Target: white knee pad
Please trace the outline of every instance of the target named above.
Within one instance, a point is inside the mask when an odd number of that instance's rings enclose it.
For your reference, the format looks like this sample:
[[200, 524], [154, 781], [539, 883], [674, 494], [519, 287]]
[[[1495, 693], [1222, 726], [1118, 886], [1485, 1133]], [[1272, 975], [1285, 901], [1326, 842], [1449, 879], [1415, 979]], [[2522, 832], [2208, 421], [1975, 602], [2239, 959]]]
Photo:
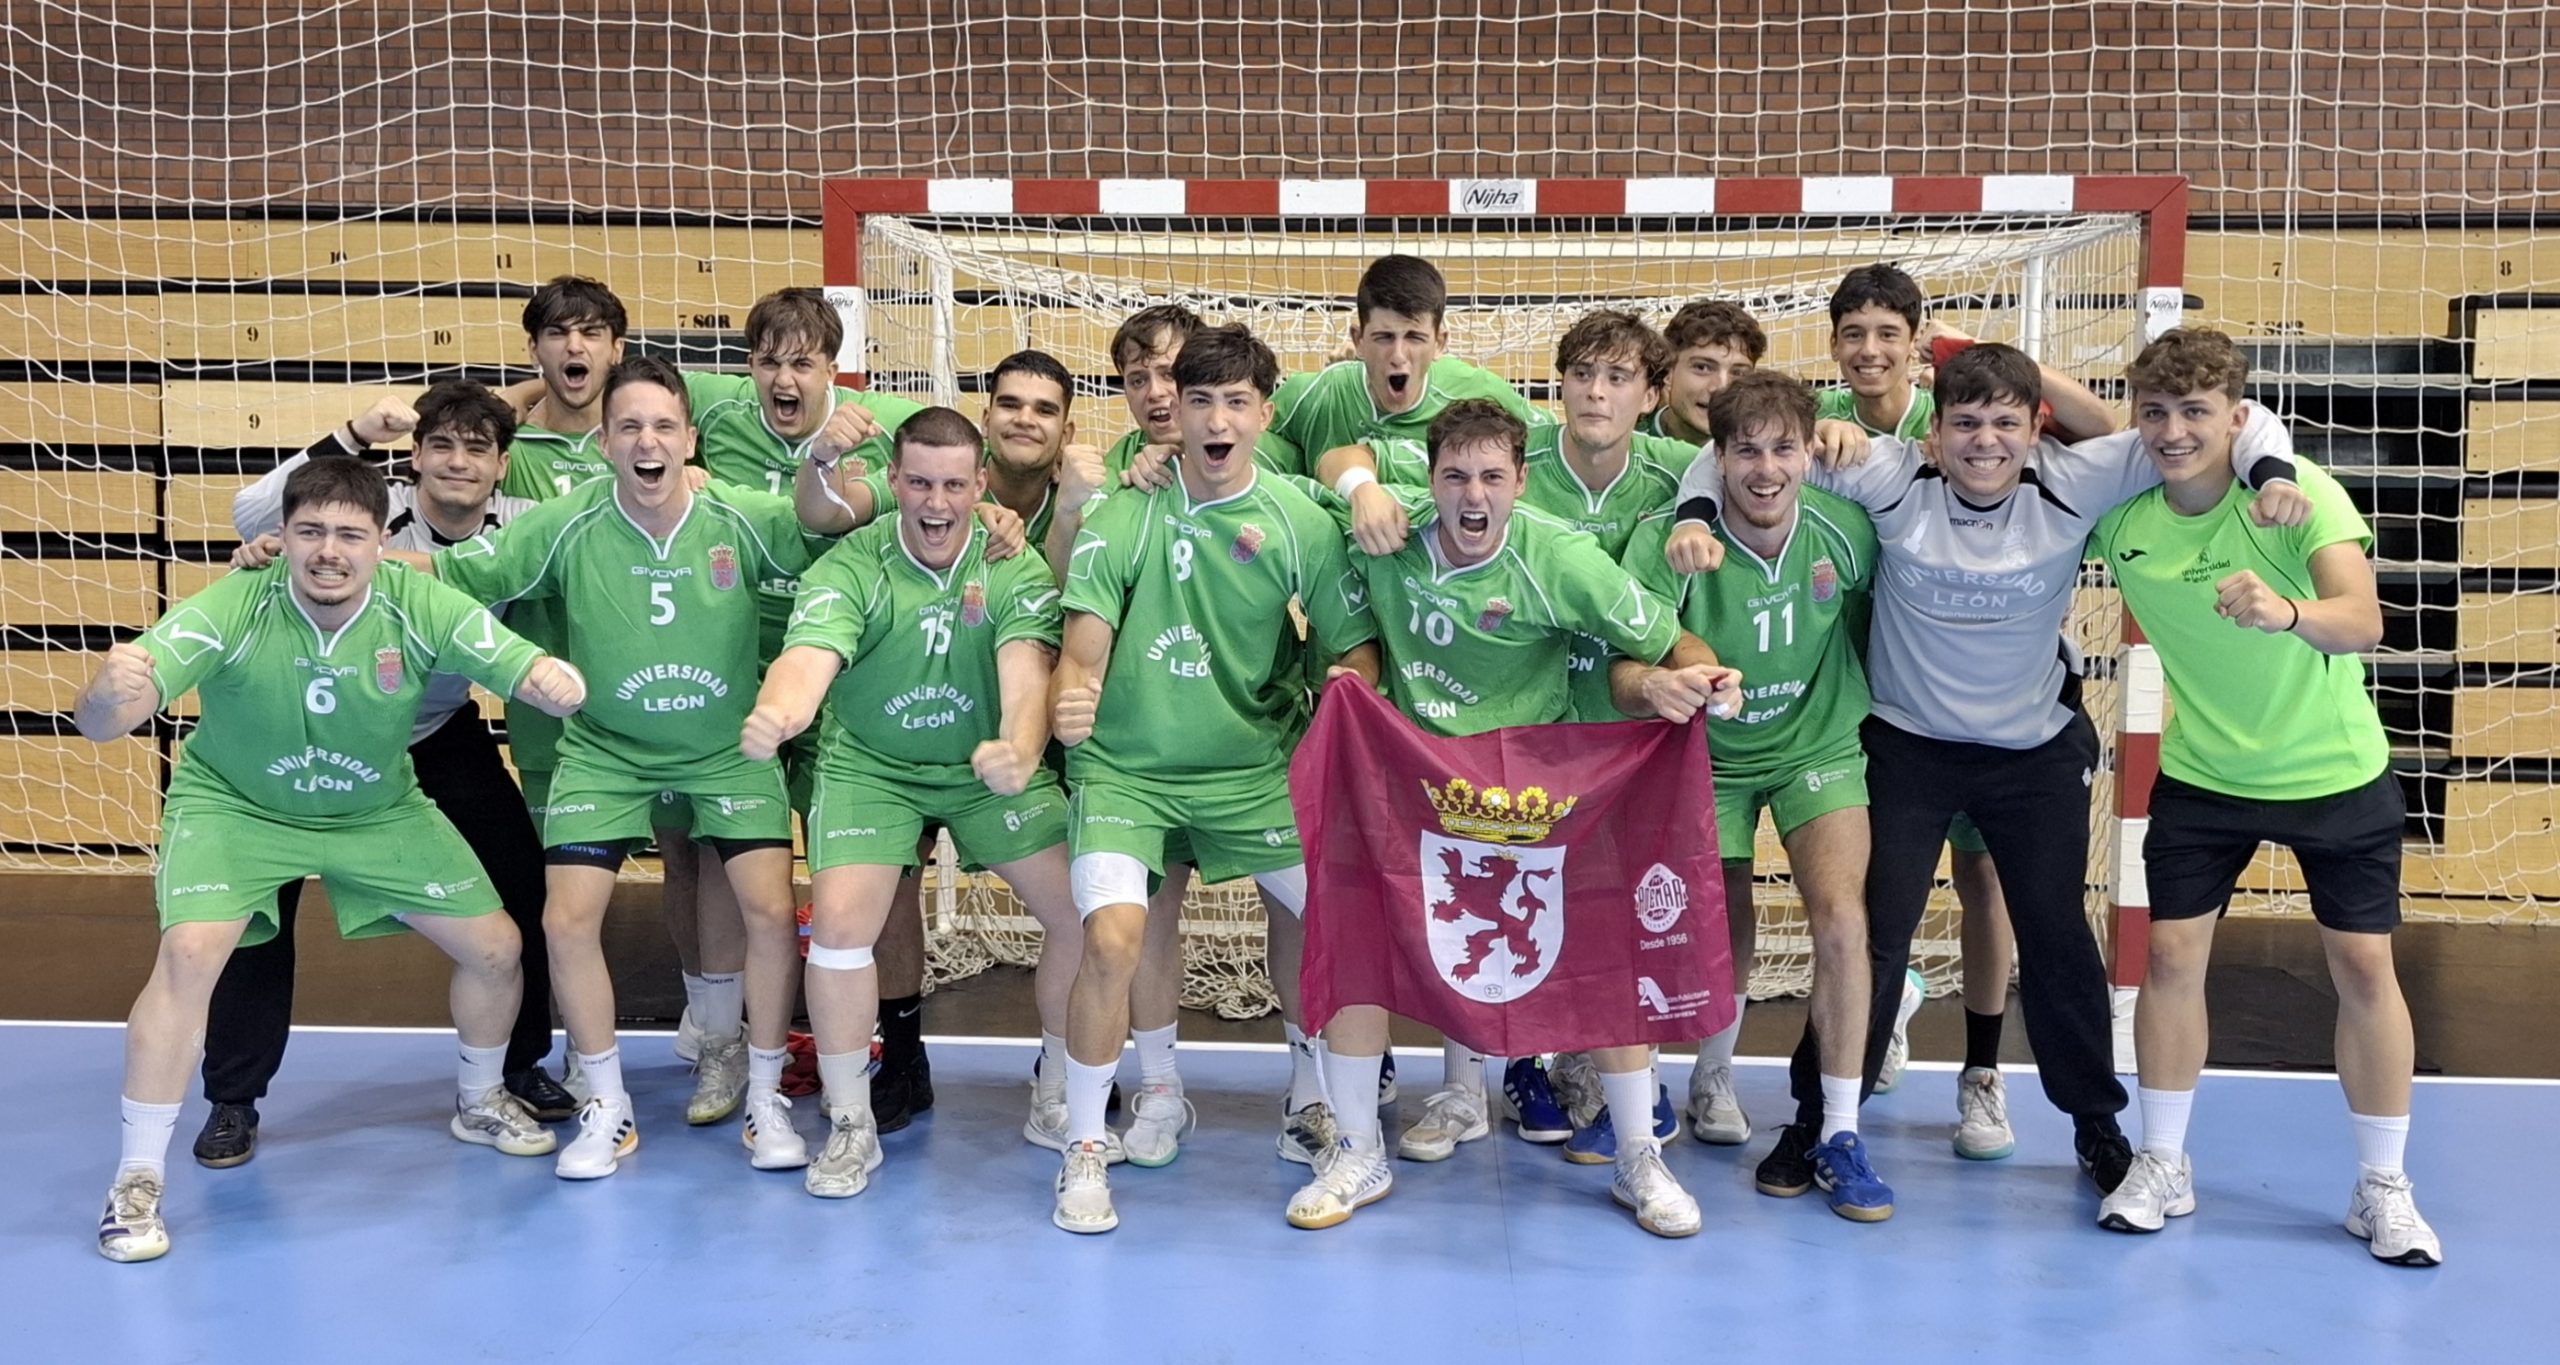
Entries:
[[857, 970], [874, 966], [874, 949], [869, 947], [834, 948], [824, 946], [812, 941], [806, 955], [807, 965], [830, 970]]
[[1307, 877], [1305, 866], [1301, 863], [1284, 869], [1256, 874], [1254, 879], [1262, 890], [1291, 914], [1303, 918], [1307, 894]]
[[1076, 856], [1071, 865], [1071, 881], [1074, 904], [1080, 920], [1087, 918], [1103, 907], [1116, 904], [1147, 905], [1149, 872], [1140, 860], [1128, 854], [1109, 852], [1094, 852]]

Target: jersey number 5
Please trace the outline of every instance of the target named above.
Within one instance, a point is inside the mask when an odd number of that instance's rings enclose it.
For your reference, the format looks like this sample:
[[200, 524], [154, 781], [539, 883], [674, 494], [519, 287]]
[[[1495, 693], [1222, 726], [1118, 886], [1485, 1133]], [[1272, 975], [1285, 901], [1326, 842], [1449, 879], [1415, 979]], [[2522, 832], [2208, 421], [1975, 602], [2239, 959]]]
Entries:
[[653, 626], [663, 626], [672, 623], [676, 616], [676, 605], [672, 597], [672, 584], [666, 581], [655, 581], [650, 584], [651, 611], [650, 622]]

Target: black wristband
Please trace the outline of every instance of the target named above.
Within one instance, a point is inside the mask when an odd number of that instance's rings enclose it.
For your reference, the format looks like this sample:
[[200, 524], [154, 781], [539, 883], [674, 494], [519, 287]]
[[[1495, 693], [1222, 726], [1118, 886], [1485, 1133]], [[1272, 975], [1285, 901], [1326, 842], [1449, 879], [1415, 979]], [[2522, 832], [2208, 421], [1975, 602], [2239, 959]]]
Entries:
[[2244, 475], [2243, 483], [2253, 490], [2258, 490], [2275, 481], [2298, 481], [2295, 465], [2291, 457], [2271, 455], [2261, 457], [2254, 461]]
[[1718, 500], [1709, 495], [1699, 495], [1679, 502], [1675, 512], [1675, 523], [1693, 521], [1705, 524], [1713, 524], [1721, 510]]
[[2301, 620], [2299, 603], [2293, 599], [2287, 598], [2288, 605], [2292, 608], [2292, 619], [2285, 629], [2286, 633], [2293, 633]]

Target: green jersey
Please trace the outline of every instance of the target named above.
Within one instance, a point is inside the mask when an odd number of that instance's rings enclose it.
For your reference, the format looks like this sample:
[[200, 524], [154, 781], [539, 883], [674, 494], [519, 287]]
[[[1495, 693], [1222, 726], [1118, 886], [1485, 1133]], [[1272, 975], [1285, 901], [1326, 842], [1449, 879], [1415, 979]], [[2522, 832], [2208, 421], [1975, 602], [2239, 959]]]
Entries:
[[[1261, 468], [1276, 473], [1294, 475], [1312, 475], [1303, 454], [1297, 445], [1272, 430], [1266, 430], [1257, 441], [1253, 454], [1255, 463]], [[1122, 479], [1136, 456], [1147, 444], [1143, 430], [1132, 430], [1112, 445], [1104, 454], [1107, 490], [1120, 487]]]
[[1298, 597], [1307, 618], [1312, 651], [1327, 661], [1375, 636], [1361, 584], [1347, 563], [1342, 535], [1331, 515], [1296, 484], [1258, 471], [1247, 489], [1210, 502], [1193, 502], [1182, 483], [1158, 492], [1123, 489], [1088, 509], [1072, 552], [1063, 607], [1095, 616], [1116, 631], [1093, 736], [1068, 750], [1069, 778], [1205, 775], [1284, 766], [1302, 704], [1303, 670], [1293, 651], [1287, 604]]
[[[684, 375], [698, 437], [697, 458], [714, 479], [777, 496], [790, 497], [796, 473], [817, 430], [823, 430], [824, 417], [811, 436], [792, 440], [777, 434], [767, 422], [752, 379], [744, 375], [688, 371]], [[839, 387], [832, 390], [833, 403], [864, 407], [878, 422], [885, 433], [856, 446], [844, 456], [864, 461], [870, 469], [886, 468], [895, 431], [925, 406], [905, 397]]]
[[[873, 515], [878, 520], [893, 520], [897, 514], [888, 466], [884, 459], [871, 464], [860, 482], [871, 491]], [[1039, 554], [1054, 523], [1056, 504], [1056, 485], [1054, 479], [1044, 489], [1040, 505], [1025, 522], [1026, 553]], [[981, 499], [982, 504], [995, 504], [1000, 502], [991, 485]]]
[[[1621, 556], [1640, 519], [1670, 506], [1683, 473], [1697, 456], [1697, 447], [1660, 437], [1635, 434], [1625, 468], [1604, 487], [1594, 490], [1574, 471], [1563, 452], [1564, 428], [1552, 426], [1531, 429], [1528, 439], [1525, 476], [1519, 502], [1594, 537], [1612, 561]], [[1595, 722], [1625, 719], [1610, 697], [1607, 662], [1617, 652], [1602, 640], [1586, 635], [1575, 640], [1569, 661], [1572, 719]]]
[[972, 529], [962, 555], [946, 569], [925, 568], [906, 549], [898, 517], [882, 518], [842, 539], [806, 571], [784, 645], [826, 648], [845, 661], [827, 696], [825, 742], [918, 768], [967, 767], [978, 744], [1000, 737], [1002, 717], [997, 655], [1002, 646], [1025, 639], [1057, 646], [1062, 615], [1057, 586], [1041, 556], [1024, 553], [996, 563], [984, 559], [984, 529]]
[[437, 572], [448, 582], [483, 602], [556, 601], [566, 636], [562, 653], [588, 677], [588, 702], [566, 725], [562, 747], [619, 770], [662, 772], [733, 756], [742, 722], [753, 705], [760, 665], [755, 583], [767, 578], [797, 576], [815, 555], [788, 500], [717, 483], [692, 493], [687, 513], [664, 541], [649, 536], [622, 510], [610, 479], [593, 482], [436, 557]]
[[2279, 593], [2302, 600], [2318, 596], [2308, 566], [2316, 551], [2346, 542], [2370, 551], [2370, 528], [2332, 475], [2296, 457], [2296, 483], [2313, 503], [2303, 526], [2260, 528], [2245, 513], [2253, 494], [2236, 481], [2217, 506], [2197, 517], [2174, 512], [2160, 487], [2140, 493], [2100, 519], [2089, 548], [2113, 572], [2128, 610], [2156, 651], [2166, 678], [2171, 711], [2161, 741], [2161, 771], [2206, 790], [2256, 800], [2300, 800], [2335, 795], [2369, 783], [2388, 763], [2389, 742], [2368, 690], [2365, 666], [2356, 655], [2325, 655], [2297, 637], [2237, 628], [2216, 613], [2218, 583], [2247, 570]]
[[1887, 431], [1868, 425], [1857, 411], [1855, 394], [1845, 386], [1816, 391], [1816, 421], [1854, 422], [1874, 437], [1891, 437], [1914, 442], [1923, 440], [1928, 436], [1934, 412], [1934, 399], [1931, 390], [1914, 387], [1909, 404], [1901, 420], [1893, 430]]
[[601, 449], [600, 427], [575, 435], [555, 432], [528, 424], [519, 425], [509, 448], [509, 466], [499, 485], [499, 492], [537, 501], [563, 496], [581, 483], [613, 472]]
[[1419, 726], [1442, 735], [1469, 735], [1501, 727], [1557, 721], [1568, 714], [1568, 657], [1573, 640], [1587, 634], [1605, 641], [1612, 652], [1656, 663], [1670, 652], [1680, 629], [1667, 604], [1643, 587], [1592, 539], [1526, 506], [1514, 506], [1501, 546], [1486, 560], [1464, 567], [1450, 566], [1443, 555], [1436, 518], [1417, 523], [1403, 548], [1385, 557], [1351, 556], [1364, 579], [1381, 646], [1386, 694]]
[[418, 791], [409, 753], [412, 729], [433, 674], [461, 674], [503, 696], [512, 696], [541, 653], [465, 594], [394, 562], [381, 563], [362, 603], [347, 623], [326, 632], [313, 623], [291, 585], [289, 567], [280, 559], [263, 569], [234, 572], [180, 603], [136, 641], [154, 658], [153, 677], [165, 704], [196, 688], [203, 718], [185, 743], [170, 784], [171, 802], [190, 795], [240, 803], [286, 818], [329, 818], [371, 813]]
[[1402, 413], [1380, 413], [1368, 390], [1364, 365], [1357, 360], [1338, 362], [1316, 372], [1289, 377], [1274, 396], [1275, 415], [1270, 429], [1301, 451], [1301, 474], [1313, 475], [1313, 463], [1333, 448], [1366, 445], [1377, 461], [1379, 479], [1392, 483], [1428, 484], [1427, 434], [1431, 423], [1450, 402], [1468, 398], [1490, 398], [1534, 427], [1553, 424], [1553, 416], [1528, 404], [1510, 384], [1465, 361], [1443, 356], [1426, 370], [1420, 401]]
[[1663, 550], [1675, 523], [1670, 514], [1646, 519], [1627, 549], [1625, 562], [1640, 580], [1674, 602], [1681, 624], [1744, 675], [1744, 708], [1732, 718], [1709, 717], [1710, 749], [1715, 767], [1740, 779], [1787, 769], [1855, 745], [1871, 701], [1862, 658], [1878, 542], [1868, 514], [1854, 503], [1814, 488], [1800, 488], [1797, 522], [1775, 559], [1763, 559], [1739, 542], [1720, 519], [1712, 529], [1728, 548], [1724, 565], [1716, 572], [1684, 575], [1670, 569]]

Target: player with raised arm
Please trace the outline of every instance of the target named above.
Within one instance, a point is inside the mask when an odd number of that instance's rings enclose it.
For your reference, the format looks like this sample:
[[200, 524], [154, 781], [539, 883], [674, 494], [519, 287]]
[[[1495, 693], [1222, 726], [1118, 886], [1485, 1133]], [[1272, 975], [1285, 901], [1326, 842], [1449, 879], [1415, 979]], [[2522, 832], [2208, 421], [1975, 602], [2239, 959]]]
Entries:
[[[554, 991], [590, 1089], [578, 1137], [562, 1150], [557, 1173], [570, 1180], [609, 1176], [638, 1139], [614, 1038], [613, 986], [602, 954], [601, 927], [619, 869], [668, 797], [687, 802], [693, 839], [709, 842], [722, 859], [745, 921], [743, 1012], [748, 1053], [745, 1140], [759, 1169], [799, 1168], [807, 1156], [778, 1088], [796, 985], [797, 941], [791, 880], [791, 816], [778, 762], [745, 759], [731, 739], [749, 711], [759, 670], [756, 582], [803, 571], [813, 556], [787, 500], [720, 483], [695, 491], [682, 472], [694, 448], [683, 377], [666, 361], [644, 356], [618, 365], [605, 384], [606, 452], [615, 476], [592, 482], [434, 560], [437, 573], [483, 602], [556, 601], [568, 635], [566, 657], [599, 680], [600, 692], [567, 728], [544, 827]], [[704, 1056], [736, 1046], [737, 1032], [705, 1019]]]
[[402, 566], [380, 564], [389, 499], [381, 474], [361, 461], [331, 459], [297, 468], [282, 489], [283, 563], [236, 572], [180, 603], [134, 643], [113, 645], [73, 708], [80, 733], [101, 744], [128, 734], [193, 688], [202, 716], [178, 757], [163, 811], [156, 895], [161, 934], [156, 964], [129, 1017], [122, 1105], [122, 1156], [98, 1228], [99, 1253], [117, 1262], [156, 1259], [170, 1246], [161, 1207], [166, 1157], [212, 992], [235, 945], [264, 943], [278, 930], [277, 887], [315, 874], [322, 879], [343, 936], [360, 939], [414, 929], [453, 960], [452, 1009], [462, 1049], [452, 1135], [514, 1155], [542, 1155], [556, 1143], [503, 1085], [503, 1061], [520, 1001], [520, 939], [468, 845], [419, 789], [407, 748], [433, 675], [451, 672], [566, 715], [585, 694], [578, 674], [511, 633], [476, 602]]
[[[1574, 697], [1568, 658], [1579, 635], [1593, 634], [1633, 662], [1614, 675], [1619, 714], [1686, 720], [1703, 706], [1739, 703], [1739, 677], [1679, 626], [1668, 606], [1642, 587], [1592, 538], [1523, 505], [1529, 430], [1517, 417], [1490, 400], [1462, 400], [1446, 407], [1428, 429], [1432, 511], [1403, 548], [1387, 556], [1351, 556], [1378, 628], [1378, 660], [1346, 660], [1347, 668], [1378, 681], [1399, 710], [1428, 732], [1455, 736], [1566, 720]], [[1332, 1228], [1391, 1191], [1393, 1179], [1374, 1108], [1350, 1104], [1335, 1114], [1341, 1141], [1287, 1206], [1287, 1220], [1301, 1228]], [[1698, 1206], [1663, 1166], [1658, 1138], [1644, 1132], [1615, 1142], [1613, 1196], [1657, 1236], [1684, 1237], [1699, 1230]], [[1345, 1096], [1373, 1093], [1388, 1034], [1388, 1012], [1375, 1005], [1348, 1005], [1325, 1026], [1327, 1090]], [[1611, 1108], [1620, 1113], [1649, 1113], [1656, 1093], [1649, 1047], [1638, 1045], [1597, 1047], [1591, 1054]], [[1489, 1126], [1483, 1094], [1452, 1085], [1430, 1099], [1423, 1123], [1453, 1142], [1484, 1136]]]
[[[1067, 1095], [1070, 1145], [1057, 1184], [1053, 1221], [1070, 1232], [1099, 1233], [1118, 1226], [1108, 1181], [1104, 1107], [1122, 1043], [1153, 877], [1163, 871], [1167, 839], [1181, 834], [1208, 880], [1253, 876], [1263, 890], [1284, 1019], [1296, 1022], [1305, 874], [1288, 793], [1287, 766], [1302, 706], [1298, 666], [1282, 639], [1292, 598], [1304, 605], [1311, 648], [1329, 661], [1368, 643], [1373, 632], [1333, 520], [1306, 491], [1260, 471], [1249, 453], [1269, 418], [1278, 365], [1268, 348], [1241, 326], [1198, 330], [1175, 361], [1185, 448], [1172, 489], [1115, 493], [1089, 508], [1071, 559], [1063, 650], [1052, 684], [1056, 735], [1069, 749], [1074, 891], [1087, 933], [1069, 1011]], [[1290, 1115], [1285, 1135], [1315, 1158], [1333, 1145], [1333, 1119], [1320, 1102]], [[1167, 1107], [1188, 1108], [1179, 1091], [1146, 1079], [1133, 1105], [1139, 1118]]]
[[[1869, 851], [1867, 765], [1858, 734], [1871, 702], [1862, 660], [1878, 546], [1867, 512], [1842, 498], [1802, 486], [1813, 457], [1814, 396], [1802, 383], [1769, 371], [1741, 375], [1708, 404], [1723, 493], [1713, 532], [1727, 544], [1724, 566], [1715, 572], [1683, 576], [1670, 568], [1663, 550], [1674, 524], [1668, 515], [1647, 520], [1627, 550], [1626, 561], [1639, 580], [1675, 604], [1683, 624], [1744, 671], [1750, 682], [1740, 714], [1708, 721], [1728, 916], [1747, 927], [1752, 907], [1754, 846], [1760, 811], [1768, 808], [1785, 849], [1813, 943], [1812, 1017], [1819, 1042], [1820, 1117], [1811, 1162], [1832, 1209], [1856, 1221], [1880, 1221], [1892, 1212], [1892, 1193], [1874, 1173], [1857, 1131], [1870, 994], [1864, 891]], [[1734, 1090], [1731, 1030], [1702, 1043], [1687, 1106], [1699, 1141], [1731, 1145], [1748, 1141], [1751, 1129]], [[1747, 967], [1753, 933], [1741, 926], [1733, 934], [1738, 994]], [[1766, 1192], [1795, 1196], [1806, 1187], [1789, 1185]]]
[[[2126, 1097], [2112, 1073], [2110, 1003], [2103, 965], [2083, 911], [2088, 795], [2098, 764], [2097, 734], [2079, 703], [2079, 653], [2062, 630], [2089, 530], [2106, 510], [2160, 479], [2130, 432], [2071, 447], [2037, 435], [2041, 388], [2037, 364], [2009, 346], [1983, 343], [1960, 352], [1937, 372], [1934, 465], [1915, 444], [1881, 437], [1863, 465], [1810, 471], [1809, 480], [1869, 509], [1882, 545], [1868, 660], [1874, 708], [1861, 733], [1869, 764], [1873, 845], [1866, 892], [1874, 986], [1866, 1077], [1880, 1068], [1915, 933], [1950, 822], [1961, 811], [1977, 820], [2012, 899], [2028, 1028], [2047, 1098], [2075, 1120], [2075, 1151], [2103, 1195], [2117, 1187], [2132, 1154], [2115, 1121]], [[1756, 1175], [1763, 1190], [1804, 1189], [1813, 1179], [1821, 1101], [1815, 1031], [1810, 1021], [1792, 1070], [1798, 1113]], [[2253, 517], [2299, 521], [2306, 505], [2290, 481], [2290, 443], [2273, 417], [2258, 411], [2230, 457], [2237, 471], [2262, 491]], [[1682, 488], [1683, 515], [1701, 486], [1695, 469]]]
[[980, 432], [955, 410], [928, 407], [899, 428], [888, 469], [898, 515], [874, 523], [831, 548], [806, 574], [785, 644], [743, 725], [742, 753], [761, 761], [828, 708], [810, 820], [810, 855], [815, 900], [805, 979], [831, 1135], [805, 1176], [811, 1194], [839, 1198], [859, 1194], [882, 1159], [873, 1111], [868, 1045], [881, 1003], [873, 954], [903, 874], [915, 867], [927, 826], [947, 825], [962, 856], [1002, 876], [1045, 931], [1034, 988], [1044, 1034], [1061, 1036], [1080, 945], [1065, 851], [1067, 799], [1041, 758], [1048, 737], [1048, 680], [1060, 622], [1057, 588], [1042, 558], [1026, 555], [991, 563], [972, 510], [987, 489]]
[[2150, 901], [2149, 962], [2134, 1017], [2144, 1138], [2126, 1178], [2101, 1204], [2099, 1224], [2123, 1232], [2152, 1232], [2196, 1208], [2194, 1173], [2184, 1142], [2208, 1041], [2205, 983], [2216, 921], [2262, 841], [2290, 847], [2300, 863], [2339, 1000], [2336, 1050], [2360, 1167], [2343, 1224], [2382, 1261], [2418, 1267], [2442, 1262], [2441, 1241], [2417, 1209], [2404, 1165], [2415, 1045], [2391, 950], [2400, 910], [2404, 800], [2359, 655], [2379, 645], [2384, 630], [2365, 522], [2334, 478], [2304, 463], [2296, 471], [2311, 510], [2302, 526], [2266, 529], [2250, 517], [2228, 453], [2245, 421], [2246, 360], [2222, 333], [2177, 328], [2148, 344], [2127, 371], [2135, 428], [2164, 482], [2106, 515], [2091, 542], [2159, 658], [2171, 699], [2143, 854]]

